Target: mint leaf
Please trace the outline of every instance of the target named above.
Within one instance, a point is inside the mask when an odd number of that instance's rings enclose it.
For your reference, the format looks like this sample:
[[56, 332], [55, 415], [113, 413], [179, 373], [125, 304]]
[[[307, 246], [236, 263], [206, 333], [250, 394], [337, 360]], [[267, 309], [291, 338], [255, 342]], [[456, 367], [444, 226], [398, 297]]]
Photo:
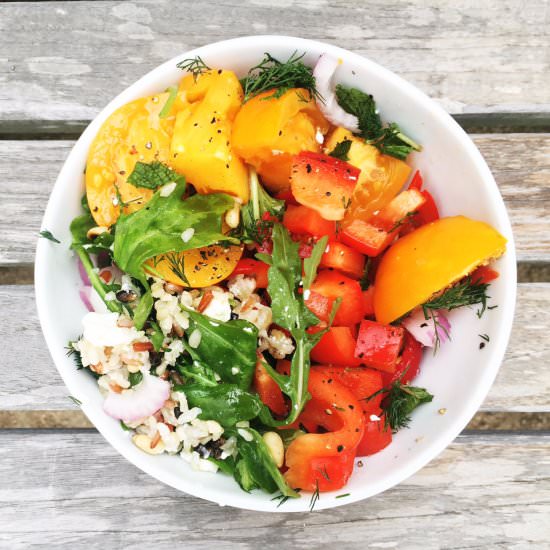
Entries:
[[127, 181], [136, 187], [155, 189], [166, 184], [173, 182], [180, 184], [185, 183], [185, 178], [170, 168], [166, 165], [159, 161], [154, 161], [150, 163], [146, 163], [138, 161], [135, 166]]

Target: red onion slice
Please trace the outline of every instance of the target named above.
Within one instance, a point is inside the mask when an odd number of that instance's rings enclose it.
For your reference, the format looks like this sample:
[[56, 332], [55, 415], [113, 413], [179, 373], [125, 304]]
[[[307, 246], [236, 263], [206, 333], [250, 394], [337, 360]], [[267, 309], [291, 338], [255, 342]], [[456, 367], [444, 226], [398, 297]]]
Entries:
[[91, 302], [90, 297], [90, 293], [92, 289], [91, 287], [86, 287], [83, 289], [79, 290], [79, 295], [83, 303], [88, 310], [90, 312], [94, 312], [94, 308]]
[[319, 59], [313, 71], [313, 75], [316, 80], [316, 86], [317, 90], [322, 97], [322, 101], [319, 97], [316, 101], [319, 108], [327, 120], [336, 126], [341, 126], [353, 132], [357, 132], [359, 128], [357, 117], [347, 112], [338, 104], [334, 89], [332, 85], [332, 80], [335, 72], [340, 63], [338, 59], [327, 54], [322, 54]]
[[77, 262], [79, 274], [82, 282], [86, 287], [90, 287], [91, 283], [88, 276], [86, 271], [80, 259], [77, 259]]
[[451, 326], [446, 316], [444, 315], [443, 310], [436, 310], [431, 313], [436, 320], [436, 324], [432, 317], [426, 319], [422, 308], [418, 308], [409, 316], [404, 320], [402, 324], [413, 336], [416, 340], [425, 346], [430, 347], [434, 347], [437, 340], [436, 333], [439, 338], [441, 344], [450, 339]]
[[162, 379], [144, 372], [142, 381], [132, 389], [124, 390], [120, 393], [110, 392], [105, 399], [103, 407], [105, 412], [110, 416], [114, 418], [129, 422], [135, 421], [152, 415], [158, 411], [169, 397], [170, 393], [170, 383]]

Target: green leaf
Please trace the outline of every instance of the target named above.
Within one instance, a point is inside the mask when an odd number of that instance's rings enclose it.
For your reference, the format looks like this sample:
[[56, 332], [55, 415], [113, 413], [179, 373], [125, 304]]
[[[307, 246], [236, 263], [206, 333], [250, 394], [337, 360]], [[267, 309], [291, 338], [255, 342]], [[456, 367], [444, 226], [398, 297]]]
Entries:
[[[209, 367], [195, 359], [191, 365], [184, 365], [178, 364], [176, 367], [179, 373], [187, 380], [193, 380], [202, 385], [205, 386], [213, 387], [218, 385], [218, 381], [215, 372]], [[192, 357], [195, 355], [193, 350], [187, 346], [187, 351], [191, 353]]]
[[237, 446], [239, 455], [237, 461], [235, 472], [235, 478], [243, 490], [248, 491], [258, 488], [266, 491], [272, 493], [278, 490], [284, 495], [290, 497], [296, 498], [300, 495], [294, 490], [288, 486], [284, 478], [274, 462], [270, 452], [261, 435], [255, 430], [251, 428], [244, 428], [250, 435], [252, 441], [247, 441], [237, 431], [238, 437], [238, 441]]
[[367, 94], [355, 88], [351, 88], [338, 84], [336, 88], [337, 103], [347, 112], [357, 117], [359, 126], [359, 135], [376, 147], [383, 153], [404, 160], [412, 150], [420, 151], [422, 147], [403, 134], [397, 124], [393, 123], [388, 126], [384, 127], [376, 108], [376, 104], [372, 95]]
[[164, 335], [158, 324], [154, 321], [150, 321], [150, 325], [153, 330], [148, 334], [149, 337], [153, 345], [154, 349], [158, 352], [161, 348], [164, 341]]
[[328, 236], [324, 236], [314, 246], [310, 257], [304, 259], [304, 272], [303, 285], [304, 291], [309, 289], [316, 276], [318, 267], [322, 257], [326, 249], [328, 241]]
[[137, 385], [142, 381], [143, 377], [143, 376], [142, 372], [138, 371], [139, 372], [131, 373], [129, 374], [128, 378], [129, 384], [130, 382], [130, 387], [133, 387]]
[[177, 387], [177, 391], [182, 391], [186, 396], [188, 402], [191, 407], [199, 407], [202, 411], [198, 418], [206, 420], [215, 420], [226, 428], [234, 427], [237, 422], [246, 421], [256, 418], [262, 408], [262, 404], [258, 397], [240, 388], [234, 384], [217, 384], [213, 386], [207, 386], [197, 383]]
[[46, 230], [42, 230], [41, 232], [40, 230], [39, 236], [46, 239], [58, 244], [60, 244], [61, 240], [60, 242], [57, 238], [56, 239], [50, 231]]
[[256, 362], [256, 354], [258, 334], [258, 329], [252, 324], [244, 320], [233, 320], [225, 322], [218, 321], [191, 310], [185, 309], [190, 318], [190, 325], [186, 334], [190, 335], [194, 330], [199, 330], [201, 337], [198, 347], [193, 350], [196, 357], [215, 371], [224, 382], [237, 384], [241, 389], [248, 389], [251, 383]]
[[167, 100], [159, 114], [159, 118], [163, 119], [169, 116], [173, 105], [177, 96], [178, 88], [177, 86], [172, 86], [168, 88], [169, 96]]
[[[226, 194], [195, 195], [185, 200], [181, 200], [185, 187], [185, 183], [178, 183], [174, 191], [167, 197], [162, 197], [157, 191], [145, 207], [130, 214], [122, 214], [118, 220], [114, 244], [114, 261], [121, 269], [143, 283], [147, 281], [143, 267], [144, 261], [157, 255], [173, 251], [177, 252], [202, 247], [228, 239], [221, 231], [222, 214], [233, 206], [234, 200]], [[183, 241], [182, 232], [193, 229], [192, 237]]]
[[127, 181], [136, 187], [155, 189], [168, 183], [175, 182], [182, 185], [184, 191], [185, 178], [170, 168], [166, 165], [159, 161], [154, 161], [150, 163], [146, 163], [138, 161], [135, 166], [134, 169], [127, 179]]
[[105, 232], [90, 240], [87, 236], [88, 231], [97, 225], [89, 210], [83, 214], [73, 219], [70, 226], [72, 238], [72, 249], [77, 245], [82, 245], [89, 254], [96, 254], [102, 251], [107, 252], [110, 256], [112, 253], [111, 246], [114, 241], [114, 236], [109, 232]]
[[336, 144], [335, 148], [328, 155], [344, 161], [349, 161], [349, 153], [352, 143], [352, 141], [348, 139], [344, 139]]
[[150, 289], [148, 289], [141, 297], [137, 306], [134, 311], [133, 320], [134, 320], [134, 324], [137, 330], [141, 330], [145, 324], [153, 307], [154, 301]]

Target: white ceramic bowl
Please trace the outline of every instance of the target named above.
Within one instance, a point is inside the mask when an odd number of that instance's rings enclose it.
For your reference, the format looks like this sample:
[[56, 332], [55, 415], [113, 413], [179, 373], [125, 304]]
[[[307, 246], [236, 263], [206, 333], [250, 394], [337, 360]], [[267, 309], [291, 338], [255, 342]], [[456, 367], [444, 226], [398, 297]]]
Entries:
[[[177, 82], [183, 76], [175, 63], [199, 54], [209, 66], [233, 69], [240, 77], [267, 52], [284, 60], [295, 51], [306, 52], [305, 62], [313, 66], [321, 53], [327, 52], [345, 61], [338, 69], [337, 80], [372, 93], [385, 120], [398, 122], [407, 134], [423, 145], [423, 152], [410, 157], [411, 164], [422, 171], [427, 187], [434, 196], [443, 216], [461, 214], [490, 223], [508, 239], [508, 252], [496, 264], [501, 276], [491, 285], [491, 303], [500, 306], [478, 319], [473, 310], [455, 311], [452, 316], [452, 342], [445, 344], [435, 357], [426, 351], [420, 375], [415, 382], [435, 395], [433, 402], [419, 408], [414, 414], [410, 428], [399, 431], [390, 446], [378, 454], [363, 460], [364, 467], [356, 469], [348, 485], [338, 492], [322, 494], [316, 509], [328, 508], [364, 499], [392, 487], [416, 472], [441, 452], [457, 436], [481, 405], [501, 364], [510, 333], [515, 303], [516, 281], [516, 261], [510, 222], [496, 184], [480, 153], [462, 129], [433, 101], [409, 83], [373, 62], [343, 49], [314, 41], [282, 36], [254, 36], [216, 43], [184, 53], [154, 69], [120, 94], [102, 110], [76, 143], [59, 174], [44, 216], [43, 225], [62, 241], [60, 246], [40, 238], [37, 249], [35, 278], [38, 312], [47, 344], [57, 367], [71, 394], [82, 402], [82, 410], [112, 446], [136, 466], [161, 481], [184, 492], [225, 505], [264, 511], [303, 511], [309, 509], [309, 498], [305, 496], [277, 508], [271, 497], [260, 492], [242, 492], [234, 480], [222, 474], [196, 473], [178, 457], [147, 455], [136, 448], [116, 421], [105, 414], [95, 379], [75, 369], [72, 359], [66, 357], [64, 346], [81, 333], [81, 319], [86, 311], [78, 296], [79, 278], [75, 258], [69, 250], [70, 240], [69, 223], [80, 211], [80, 200], [84, 187], [83, 173], [89, 145], [105, 119], [118, 107], [136, 98], [161, 91]], [[481, 351], [479, 334], [490, 334], [491, 341]], [[336, 494], [350, 493], [348, 497], [335, 499]], [[437, 414], [440, 408], [448, 409], [445, 415]]]

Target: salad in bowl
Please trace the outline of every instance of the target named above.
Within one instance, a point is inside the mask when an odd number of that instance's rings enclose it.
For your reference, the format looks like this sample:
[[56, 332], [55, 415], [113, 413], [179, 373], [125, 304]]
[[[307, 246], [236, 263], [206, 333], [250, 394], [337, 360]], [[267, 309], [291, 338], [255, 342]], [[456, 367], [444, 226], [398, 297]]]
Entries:
[[264, 493], [274, 507], [298, 498], [314, 507], [324, 492], [344, 501], [357, 470], [367, 468], [378, 453], [391, 451], [395, 436], [415, 423], [417, 414], [438, 400], [431, 386], [420, 383], [425, 362], [434, 362], [455, 339], [455, 315], [462, 316], [460, 327], [480, 339], [478, 352], [491, 340], [472, 325], [495, 307], [487, 292], [500, 273], [492, 262], [505, 253], [507, 239], [494, 226], [460, 212], [444, 216], [429, 174], [414, 167], [425, 152], [418, 138], [403, 131], [397, 121], [382, 119], [371, 89], [340, 80], [346, 62], [329, 47], [313, 57], [298, 49], [282, 57], [270, 50], [242, 71], [198, 53], [176, 63], [182, 75], [168, 87], [135, 97], [108, 113], [88, 138], [81, 210], [70, 222], [70, 245], [80, 277], [78, 288], [80, 323], [72, 327], [67, 349], [83, 376], [97, 384], [95, 403], [136, 452], [183, 470], [200, 486], [207, 485], [213, 474], [230, 479], [246, 493]]

